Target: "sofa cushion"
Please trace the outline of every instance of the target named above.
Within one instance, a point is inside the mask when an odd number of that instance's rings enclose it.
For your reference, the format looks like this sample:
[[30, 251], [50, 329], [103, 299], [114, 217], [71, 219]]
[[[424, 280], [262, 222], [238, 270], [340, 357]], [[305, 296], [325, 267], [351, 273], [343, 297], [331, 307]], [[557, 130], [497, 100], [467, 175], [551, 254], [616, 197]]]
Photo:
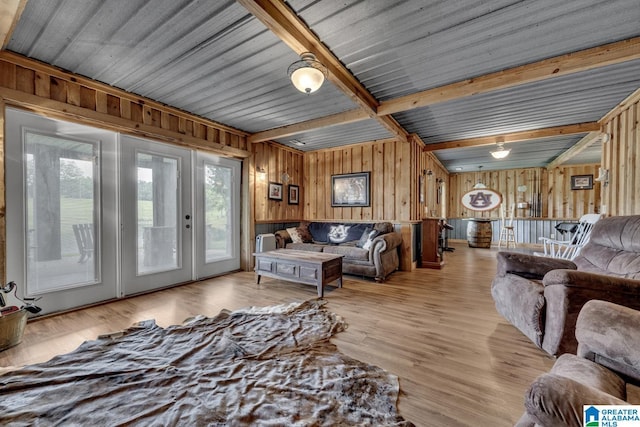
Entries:
[[351, 260], [356, 261], [369, 261], [369, 250], [348, 245], [340, 245], [336, 246], [330, 245], [324, 247], [324, 252], [334, 254], [340, 255], [344, 255], [344, 260], [347, 261]]
[[289, 243], [286, 245], [286, 249], [298, 250], [307, 251], [318, 252], [322, 252], [325, 247], [327, 247], [327, 245], [326, 244], [304, 243]]

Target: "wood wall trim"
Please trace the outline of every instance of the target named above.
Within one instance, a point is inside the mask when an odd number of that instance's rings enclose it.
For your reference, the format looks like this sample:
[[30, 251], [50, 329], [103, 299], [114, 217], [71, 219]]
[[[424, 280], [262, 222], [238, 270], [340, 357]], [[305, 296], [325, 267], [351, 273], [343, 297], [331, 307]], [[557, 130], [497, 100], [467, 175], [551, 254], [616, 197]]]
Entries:
[[623, 111], [628, 109], [632, 107], [640, 101], [640, 88], [639, 88], [622, 101], [615, 107], [598, 121], [603, 124], [608, 122], [615, 117], [620, 115]]
[[0, 60], [50, 76], [75, 85], [80, 85], [102, 93], [107, 93], [137, 104], [143, 104], [154, 109], [165, 111], [180, 118], [190, 120], [196, 123], [211, 127], [243, 137], [247, 137], [249, 133], [193, 114], [141, 96], [136, 95], [106, 84], [78, 75], [69, 72], [33, 59], [28, 58], [10, 51], [0, 51]]
[[461, 81], [386, 101], [382, 101], [377, 111], [379, 115], [388, 115], [447, 101], [507, 88], [557, 77], [633, 60], [640, 58], [640, 36], [625, 40], [550, 58], [529, 64]]
[[131, 120], [84, 108], [71, 105], [57, 101], [23, 93], [12, 89], [0, 88], [0, 97], [7, 106], [13, 106], [28, 110], [41, 115], [58, 119], [71, 119], [80, 123], [94, 125], [102, 128], [137, 136], [147, 137], [174, 144], [191, 148], [208, 151], [230, 157], [245, 158], [251, 154], [247, 151], [238, 149], [218, 143], [210, 142], [177, 132], [143, 123], [139, 123]]
[[547, 169], [553, 168], [558, 166], [566, 162], [577, 155], [590, 146], [603, 136], [601, 132], [591, 132], [586, 135], [579, 141], [547, 165]]
[[0, 52], [0, 94], [7, 104], [29, 110], [46, 116], [77, 121], [124, 133], [156, 139], [178, 145], [213, 152], [220, 155], [241, 158], [250, 156], [246, 139], [248, 134], [206, 119], [112, 87], [9, 52]]
[[498, 142], [512, 142], [529, 140], [549, 137], [561, 135], [567, 135], [585, 133], [601, 130], [599, 122], [589, 122], [576, 124], [546, 128], [536, 130], [516, 132], [473, 138], [429, 144], [424, 147], [424, 151], [428, 152], [446, 149], [471, 147], [476, 146], [492, 145]]

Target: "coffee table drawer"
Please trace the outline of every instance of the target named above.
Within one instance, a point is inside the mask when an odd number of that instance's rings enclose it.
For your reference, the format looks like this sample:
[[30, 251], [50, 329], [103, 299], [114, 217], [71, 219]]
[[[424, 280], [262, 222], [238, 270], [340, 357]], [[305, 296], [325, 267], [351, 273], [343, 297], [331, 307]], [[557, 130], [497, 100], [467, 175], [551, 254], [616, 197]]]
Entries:
[[258, 259], [256, 271], [270, 272], [274, 272], [275, 261], [274, 263], [274, 261], [262, 259]]
[[300, 278], [313, 280], [315, 281], [318, 277], [318, 269], [313, 267], [300, 266]]
[[276, 267], [276, 273], [283, 276], [299, 277], [299, 266], [295, 264], [283, 262], [277, 262]]

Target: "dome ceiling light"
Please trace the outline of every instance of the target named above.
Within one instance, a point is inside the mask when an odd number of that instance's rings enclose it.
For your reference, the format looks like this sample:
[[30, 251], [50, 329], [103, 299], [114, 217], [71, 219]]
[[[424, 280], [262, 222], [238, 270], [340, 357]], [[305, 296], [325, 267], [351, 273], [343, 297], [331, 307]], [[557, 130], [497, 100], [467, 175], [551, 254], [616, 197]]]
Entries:
[[510, 149], [505, 149], [504, 147], [504, 143], [502, 142], [498, 142], [497, 144], [497, 148], [495, 151], [491, 151], [491, 155], [496, 159], [503, 159], [509, 155], [510, 151]]
[[293, 63], [288, 67], [287, 73], [293, 85], [301, 92], [309, 94], [318, 90], [322, 85], [327, 75], [327, 68], [316, 59], [315, 55], [309, 52], [303, 52], [300, 56], [300, 60]]

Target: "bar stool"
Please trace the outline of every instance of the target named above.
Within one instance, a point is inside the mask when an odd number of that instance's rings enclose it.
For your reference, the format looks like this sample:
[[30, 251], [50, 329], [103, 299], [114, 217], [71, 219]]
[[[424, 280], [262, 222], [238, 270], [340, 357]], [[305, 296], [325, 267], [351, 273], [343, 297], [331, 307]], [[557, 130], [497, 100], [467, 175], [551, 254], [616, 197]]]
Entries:
[[517, 245], [513, 223], [515, 208], [515, 202], [510, 207], [508, 212], [505, 212], [504, 204], [501, 208], [501, 217], [502, 221], [498, 245], [498, 250], [504, 242], [504, 246], [508, 249], [510, 245], [511, 243], [515, 249]]

